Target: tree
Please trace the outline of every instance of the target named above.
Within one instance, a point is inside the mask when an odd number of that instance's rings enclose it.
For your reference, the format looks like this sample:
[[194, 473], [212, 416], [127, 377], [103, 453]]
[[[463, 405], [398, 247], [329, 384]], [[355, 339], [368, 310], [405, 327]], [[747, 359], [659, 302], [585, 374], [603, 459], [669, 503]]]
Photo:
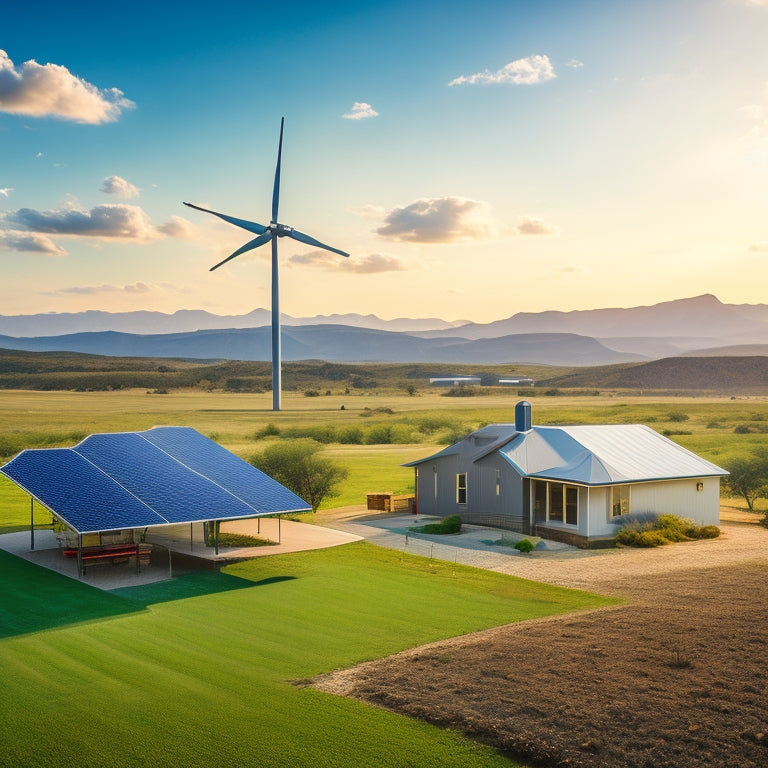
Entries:
[[744, 498], [750, 511], [754, 511], [754, 503], [759, 498], [768, 498], [768, 450], [762, 449], [747, 457], [739, 457], [731, 461], [726, 468], [730, 472], [729, 476], [723, 479], [723, 486], [733, 496], [740, 496]]
[[284, 485], [311, 505], [313, 513], [317, 510], [325, 498], [339, 496], [338, 484], [348, 476], [348, 470], [329, 459], [320, 455], [322, 445], [313, 439], [301, 439], [281, 440], [269, 446], [263, 452], [252, 456], [249, 462]]

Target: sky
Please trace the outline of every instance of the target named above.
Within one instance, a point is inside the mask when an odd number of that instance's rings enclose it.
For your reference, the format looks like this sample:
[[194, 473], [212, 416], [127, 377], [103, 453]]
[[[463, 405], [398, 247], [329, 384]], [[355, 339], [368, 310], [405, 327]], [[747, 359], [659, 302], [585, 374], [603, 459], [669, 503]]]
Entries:
[[283, 237], [279, 239], [281, 310], [296, 317], [349, 313], [488, 322], [522, 312], [639, 306], [709, 293], [730, 304], [768, 302], [768, 0], [449, 0], [338, 2], [135, 2], [124, 4], [40, 2], [3, 8], [0, 42], [0, 315], [58, 312], [203, 309], [219, 314], [239, 314], [270, 305], [270, 245], [208, 270], [254, 236], [219, 219], [184, 206], [184, 201], [262, 224], [269, 224], [280, 120], [285, 117], [279, 221], [350, 254], [348, 259]]

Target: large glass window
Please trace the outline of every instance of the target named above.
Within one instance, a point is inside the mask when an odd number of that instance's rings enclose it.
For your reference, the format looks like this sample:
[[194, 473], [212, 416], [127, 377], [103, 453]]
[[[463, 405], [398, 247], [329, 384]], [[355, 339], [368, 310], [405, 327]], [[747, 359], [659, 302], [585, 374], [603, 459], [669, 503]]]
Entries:
[[612, 495], [611, 508], [611, 516], [614, 517], [626, 515], [630, 513], [630, 485], [620, 485], [618, 486], [613, 486], [611, 490]]
[[578, 525], [578, 487], [561, 483], [547, 483], [540, 481], [534, 481], [533, 498], [535, 517], [537, 521], [546, 520], [550, 522], [563, 523], [570, 525]]
[[456, 477], [456, 499], [458, 504], [467, 504], [467, 473], [459, 473]]
[[564, 503], [563, 496], [563, 485], [558, 483], [551, 483], [549, 486], [549, 511], [548, 518], [550, 521], [563, 522]]

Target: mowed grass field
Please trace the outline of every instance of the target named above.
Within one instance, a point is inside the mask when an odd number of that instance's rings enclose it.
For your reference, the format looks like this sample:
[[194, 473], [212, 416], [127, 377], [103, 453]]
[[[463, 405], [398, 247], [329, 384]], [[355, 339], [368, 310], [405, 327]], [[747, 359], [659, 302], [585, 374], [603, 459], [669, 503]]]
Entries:
[[261, 558], [215, 571], [191, 574], [163, 583], [105, 593], [0, 552], [0, 656], [3, 665], [0, 692], [0, 766], [164, 766], [184, 768], [223, 766], [423, 766], [507, 766], [515, 764], [456, 734], [307, 687], [306, 678], [431, 641], [523, 619], [606, 605], [606, 598], [384, 550], [362, 542], [321, 551]]

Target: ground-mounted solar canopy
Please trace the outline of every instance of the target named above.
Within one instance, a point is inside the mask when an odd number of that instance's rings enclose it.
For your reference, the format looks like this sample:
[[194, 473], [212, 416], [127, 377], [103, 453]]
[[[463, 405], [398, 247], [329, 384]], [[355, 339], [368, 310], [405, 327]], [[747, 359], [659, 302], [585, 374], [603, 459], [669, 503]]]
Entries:
[[183, 427], [160, 427], [141, 432], [99, 434], [91, 435], [73, 448], [25, 450], [0, 469], [7, 476], [76, 532], [89, 533], [122, 528], [142, 528], [160, 525], [256, 517], [265, 515], [311, 510], [307, 503], [275, 480], [191, 428]]

